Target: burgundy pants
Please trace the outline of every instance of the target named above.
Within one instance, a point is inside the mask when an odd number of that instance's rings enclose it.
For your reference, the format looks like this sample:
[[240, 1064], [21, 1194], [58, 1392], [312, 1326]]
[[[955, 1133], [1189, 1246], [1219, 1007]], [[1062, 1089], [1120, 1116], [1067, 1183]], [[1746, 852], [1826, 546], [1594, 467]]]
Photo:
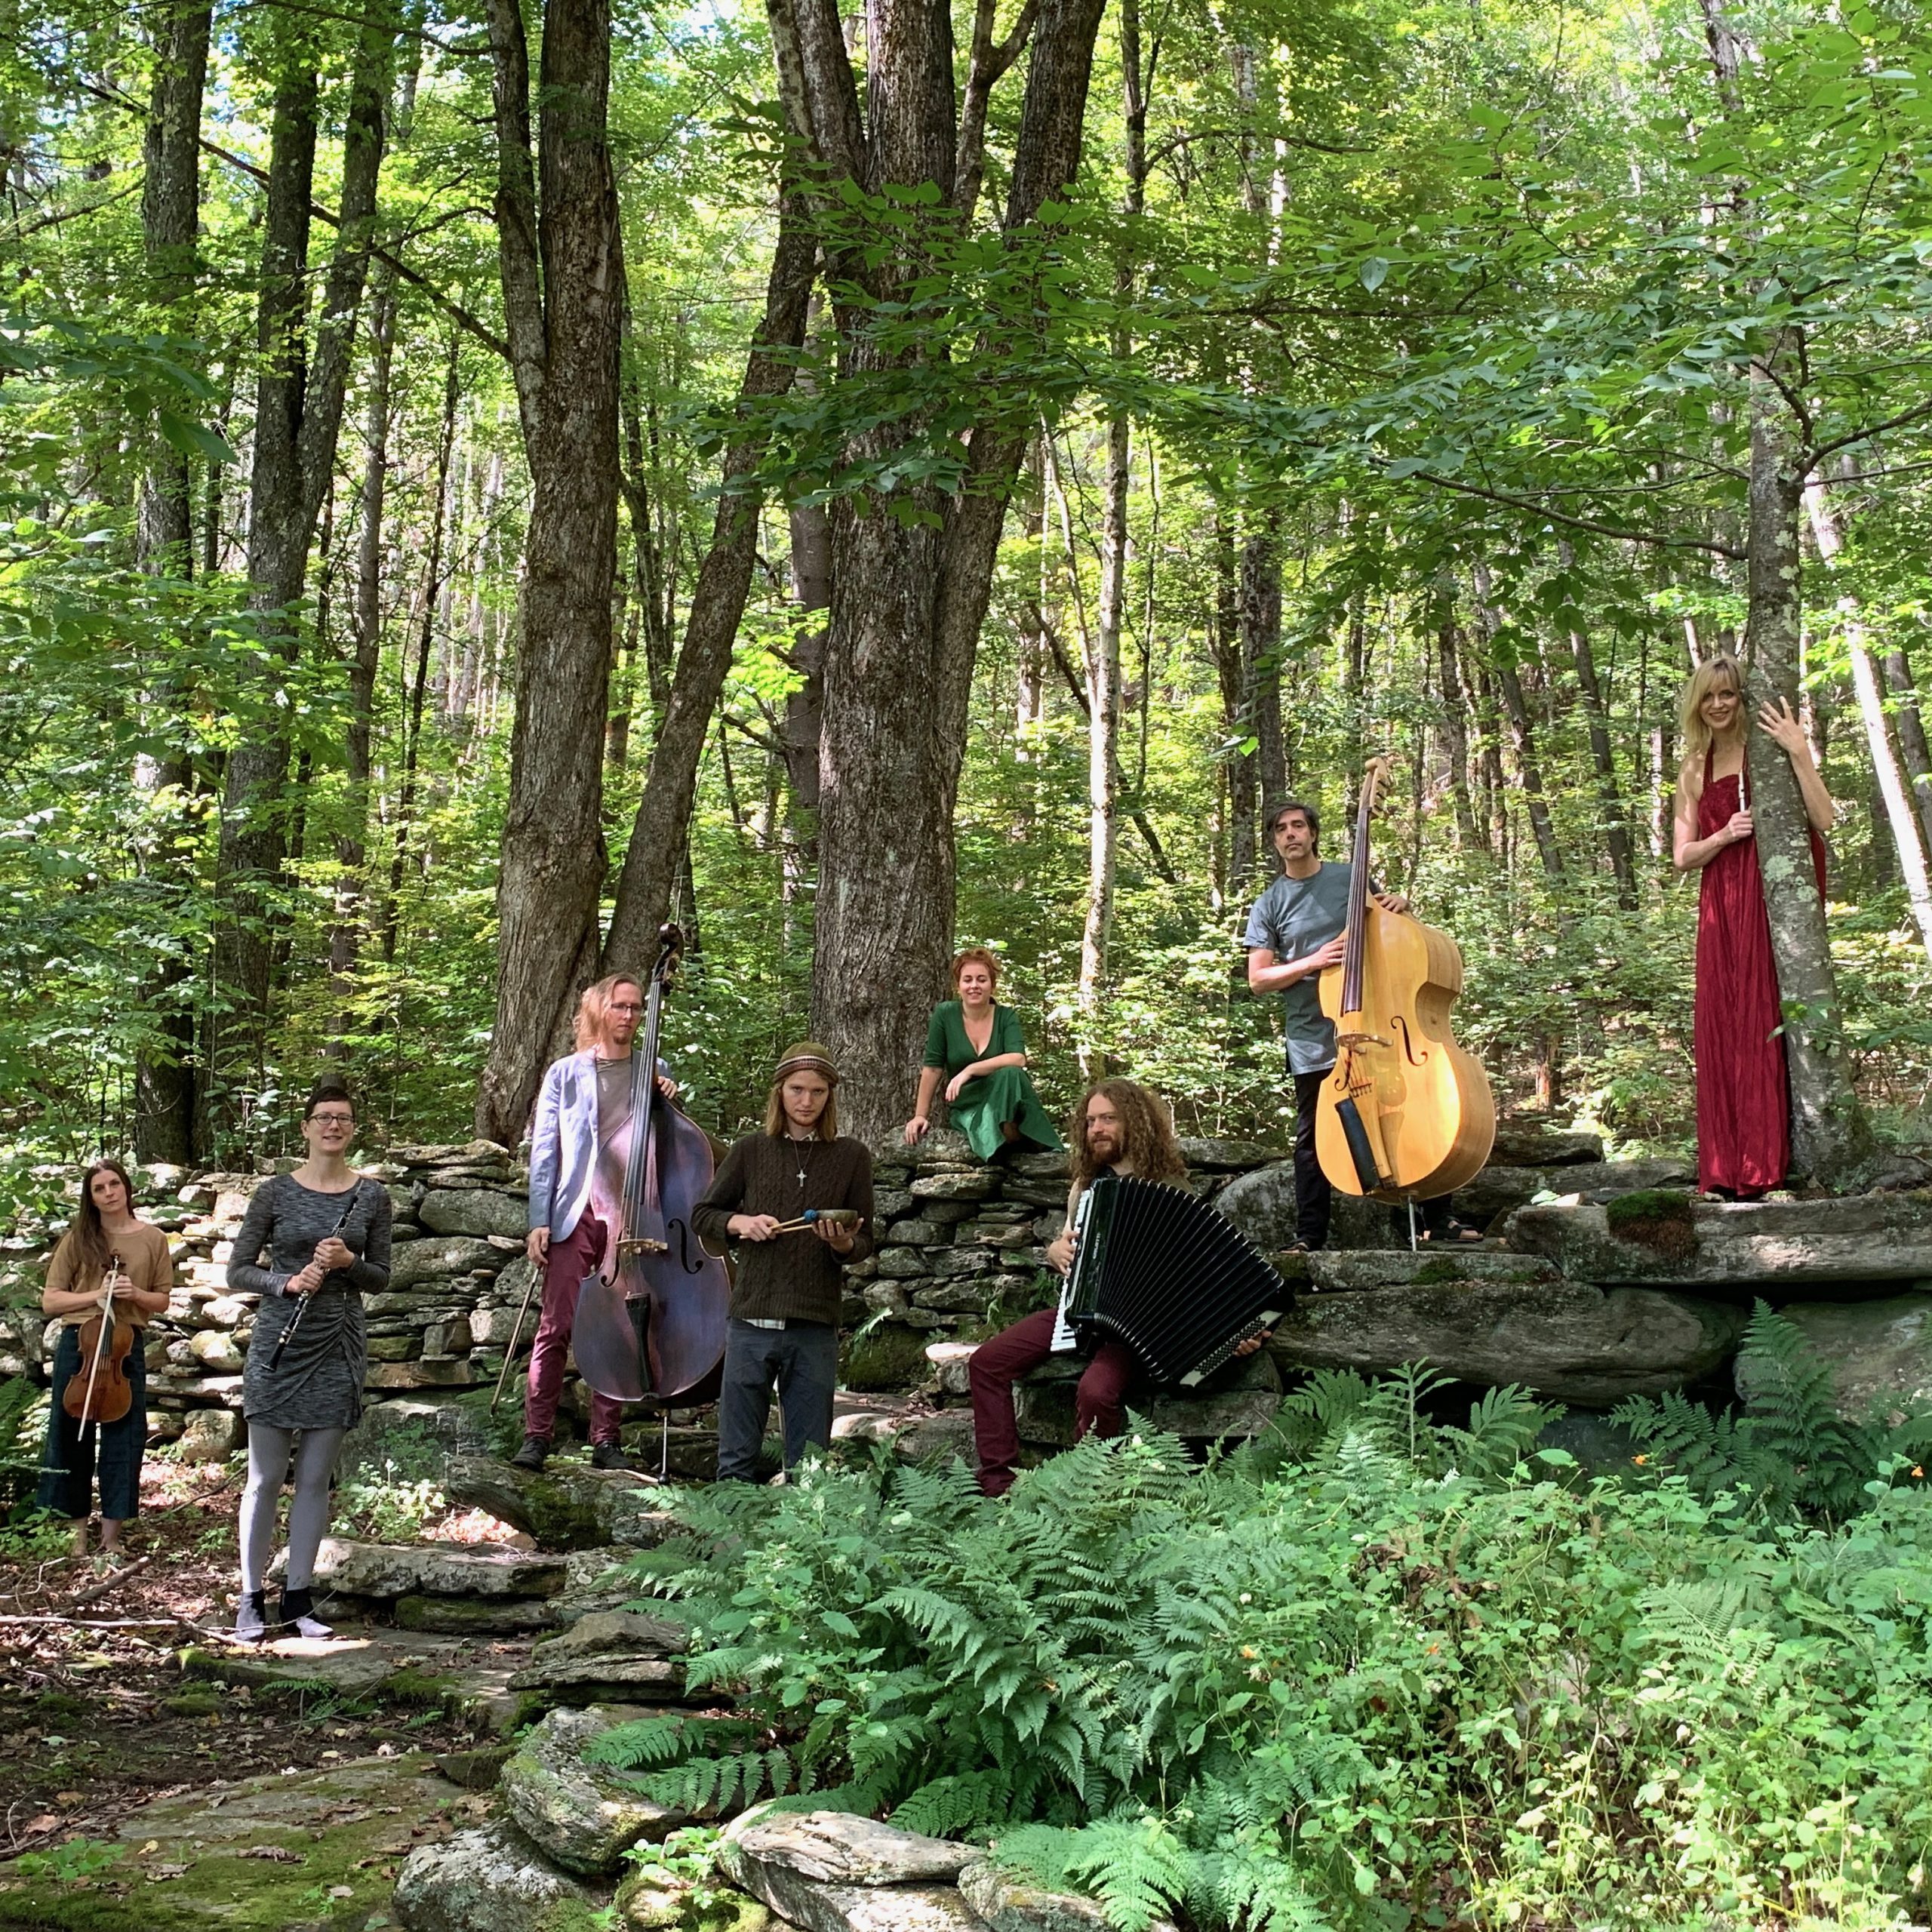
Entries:
[[[603, 1257], [607, 1230], [601, 1220], [586, 1211], [565, 1241], [552, 1241], [547, 1251], [540, 1323], [531, 1352], [526, 1393], [525, 1434], [547, 1441], [552, 1438], [581, 1283]], [[592, 1391], [590, 1435], [592, 1442], [615, 1444], [620, 1441], [622, 1404]]]
[[[969, 1361], [969, 1372], [980, 1487], [988, 1496], [1001, 1495], [1013, 1485], [1019, 1444], [1011, 1392], [1017, 1379], [1048, 1358], [1056, 1316], [1049, 1309], [1030, 1314], [977, 1348]], [[1130, 1349], [1116, 1340], [1101, 1344], [1080, 1379], [1075, 1395], [1076, 1441], [1091, 1432], [1107, 1438], [1120, 1435], [1124, 1427], [1126, 1396], [1138, 1370], [1137, 1359]]]

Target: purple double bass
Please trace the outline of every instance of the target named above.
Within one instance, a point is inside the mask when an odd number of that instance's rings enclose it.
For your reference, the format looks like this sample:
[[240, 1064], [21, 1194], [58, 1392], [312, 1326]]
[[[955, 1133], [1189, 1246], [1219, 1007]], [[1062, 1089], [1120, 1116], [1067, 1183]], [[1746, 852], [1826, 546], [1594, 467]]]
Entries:
[[666, 1404], [678, 1397], [703, 1400], [722, 1363], [731, 1285], [725, 1262], [704, 1250], [691, 1229], [691, 1214], [714, 1177], [712, 1147], [705, 1132], [658, 1091], [656, 1079], [663, 999], [681, 952], [681, 935], [674, 924], [660, 928], [659, 956], [649, 979], [645, 1022], [632, 1051], [629, 1110], [625, 1121], [600, 1141], [592, 1180], [591, 1209], [611, 1232], [599, 1268], [581, 1283], [571, 1341], [579, 1373], [595, 1392], [620, 1401]]

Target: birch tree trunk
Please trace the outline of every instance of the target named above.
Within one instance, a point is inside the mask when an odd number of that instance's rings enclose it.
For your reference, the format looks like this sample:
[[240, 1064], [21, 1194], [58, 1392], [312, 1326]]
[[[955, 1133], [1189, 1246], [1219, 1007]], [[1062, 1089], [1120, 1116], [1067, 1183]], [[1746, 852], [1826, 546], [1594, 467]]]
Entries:
[[1487, 848], [1477, 825], [1470, 793], [1469, 746], [1466, 721], [1471, 709], [1458, 663], [1457, 632], [1453, 605], [1446, 608], [1435, 629], [1439, 682], [1442, 696], [1441, 729], [1448, 761], [1450, 782], [1460, 848], [1471, 852]]

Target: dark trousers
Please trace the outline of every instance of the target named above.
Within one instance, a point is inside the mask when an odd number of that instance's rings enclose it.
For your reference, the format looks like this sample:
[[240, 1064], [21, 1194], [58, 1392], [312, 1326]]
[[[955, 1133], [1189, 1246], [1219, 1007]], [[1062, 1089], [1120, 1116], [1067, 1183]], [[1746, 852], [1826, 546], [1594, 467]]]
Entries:
[[146, 1435], [144, 1357], [145, 1331], [137, 1326], [125, 1367], [133, 1396], [128, 1414], [117, 1422], [82, 1427], [65, 1413], [62, 1401], [69, 1379], [87, 1373], [80, 1356], [78, 1324], [65, 1324], [60, 1331], [53, 1364], [51, 1411], [42, 1472], [35, 1497], [38, 1505], [69, 1520], [85, 1519], [91, 1512], [94, 1483], [98, 1475], [101, 1517], [106, 1521], [129, 1521], [138, 1514], [140, 1478]]
[[[525, 1435], [547, 1441], [552, 1438], [581, 1283], [602, 1259], [607, 1232], [601, 1220], [586, 1211], [565, 1241], [552, 1241], [547, 1251], [540, 1322], [531, 1355], [525, 1398]], [[590, 1433], [592, 1443], [616, 1444], [620, 1439], [623, 1407], [617, 1401], [592, 1391]]]
[[[1332, 1186], [1320, 1165], [1315, 1147], [1315, 1125], [1319, 1091], [1333, 1068], [1291, 1075], [1297, 1102], [1293, 1156], [1297, 1208], [1297, 1238], [1311, 1251], [1325, 1247], [1329, 1235], [1333, 1193]], [[1445, 1195], [1416, 1203], [1419, 1220], [1430, 1237], [1439, 1238], [1451, 1227], [1453, 1196]], [[1402, 1243], [1407, 1242], [1409, 1228], [1406, 1206], [1392, 1209], [1392, 1226]]]
[[[1028, 1315], [974, 1349], [968, 1367], [980, 1487], [989, 1497], [1003, 1494], [1014, 1483], [1019, 1444], [1012, 1390], [1019, 1378], [1048, 1360], [1057, 1315], [1049, 1309]], [[1104, 1438], [1118, 1436], [1124, 1428], [1126, 1397], [1138, 1371], [1137, 1359], [1125, 1343], [1109, 1340], [1100, 1345], [1080, 1379], [1075, 1393], [1075, 1441], [1093, 1432]]]
[[765, 1328], [735, 1318], [728, 1321], [718, 1416], [718, 1478], [754, 1481], [775, 1383], [781, 1408], [784, 1465], [790, 1469], [812, 1448], [827, 1448], [830, 1443], [838, 1355], [838, 1331], [832, 1324], [792, 1320], [782, 1328]]

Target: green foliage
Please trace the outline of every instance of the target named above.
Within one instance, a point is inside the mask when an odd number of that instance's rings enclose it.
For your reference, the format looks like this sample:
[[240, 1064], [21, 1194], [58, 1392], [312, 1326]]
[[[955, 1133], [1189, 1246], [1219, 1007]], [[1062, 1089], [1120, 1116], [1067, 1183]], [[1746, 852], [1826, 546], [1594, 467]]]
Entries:
[[1674, 1477], [1706, 1499], [1737, 1491], [1752, 1499], [1754, 1509], [1774, 1518], [1800, 1513], [1839, 1521], [1867, 1507], [1872, 1494], [1899, 1481], [1918, 1484], [1924, 1457], [1932, 1451], [1932, 1410], [1920, 1408], [1895, 1415], [1881, 1403], [1862, 1417], [1847, 1420], [1838, 1411], [1830, 1368], [1795, 1326], [1760, 1300], [1745, 1332], [1739, 1360], [1744, 1401], [1737, 1412], [1715, 1412], [1678, 1392], [1626, 1400], [1611, 1416], [1645, 1447], [1637, 1463], [1660, 1479]]
[[106, 1871], [125, 1855], [127, 1846], [82, 1837], [69, 1838], [43, 1852], [26, 1852], [14, 1861], [14, 1869], [26, 1878], [46, 1878], [65, 1884], [92, 1878]]
[[[1208, 1932], [1376, 1932], [1407, 1922], [1560, 1923], [1638, 1930], [1804, 1917], [1872, 1928], [1926, 1905], [1921, 1863], [1932, 1825], [1921, 1767], [1932, 1743], [1932, 1506], [1919, 1485], [1878, 1485], [1843, 1528], [1772, 1519], [1685, 1480], [1580, 1482], [1567, 1456], [1530, 1447], [1550, 1412], [1513, 1391], [1497, 1391], [1454, 1425], [1432, 1417], [1444, 1390], [1424, 1371], [1378, 1383], [1327, 1374], [1288, 1398], [1268, 1441], [1201, 1469], [1158, 1435], [1085, 1442], [989, 1503], [963, 1471], [815, 1469], [785, 1491], [692, 1493], [675, 1503], [688, 1534], [634, 1560], [632, 1574], [691, 1626], [690, 1680], [737, 1705], [728, 1723], [661, 1718], [609, 1734], [593, 1750], [657, 1798], [726, 1809], [769, 1792], [786, 1804], [884, 1814], [913, 1829], [977, 1838], [1030, 1881], [1092, 1894], [1123, 1932], [1171, 1915]], [[1816, 1416], [1799, 1372], [1779, 1427]]]

